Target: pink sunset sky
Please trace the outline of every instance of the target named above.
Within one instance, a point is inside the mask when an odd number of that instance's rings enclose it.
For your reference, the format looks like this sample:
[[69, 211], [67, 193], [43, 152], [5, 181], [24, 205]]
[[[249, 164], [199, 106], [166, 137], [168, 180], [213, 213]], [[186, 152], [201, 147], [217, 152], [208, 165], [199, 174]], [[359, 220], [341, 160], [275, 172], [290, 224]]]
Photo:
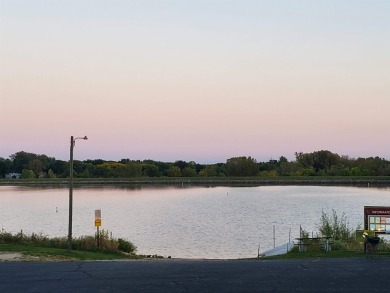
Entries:
[[295, 152], [309, 152], [326, 150], [356, 158], [374, 156], [390, 159], [390, 1], [360, 1], [326, 0], [320, 1], [144, 0], [113, 1], [0, 0], [0, 157], [7, 158], [12, 154], [22, 150], [65, 160], [69, 158], [70, 136], [89, 136], [89, 141], [76, 141], [75, 159], [95, 159], [118, 160], [123, 158], [168, 161], [182, 160], [203, 163], [224, 162], [233, 156], [251, 156], [261, 162], [285, 156], [292, 161]]

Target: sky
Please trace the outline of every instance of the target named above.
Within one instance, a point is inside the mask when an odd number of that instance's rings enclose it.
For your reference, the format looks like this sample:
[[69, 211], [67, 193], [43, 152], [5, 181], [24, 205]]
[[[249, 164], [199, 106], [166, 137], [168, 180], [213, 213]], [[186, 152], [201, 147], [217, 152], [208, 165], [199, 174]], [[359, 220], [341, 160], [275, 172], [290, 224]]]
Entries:
[[250, 156], [258, 161], [266, 161], [284, 156], [291, 160], [295, 159], [295, 152], [309, 152], [327, 150], [354, 158], [376, 156], [390, 160], [390, 1], [361, 0], [309, 0], [305, 1], [219, 0], [0, 0], [0, 157], [6, 158], [19, 151], [43, 154], [63, 160], [69, 160], [70, 137], [88, 136], [88, 141], [77, 140], [73, 157], [78, 160], [93, 159], [118, 160], [125, 158], [136, 160], [148, 159], [173, 162], [179, 160], [207, 163], [225, 162], [231, 157]]

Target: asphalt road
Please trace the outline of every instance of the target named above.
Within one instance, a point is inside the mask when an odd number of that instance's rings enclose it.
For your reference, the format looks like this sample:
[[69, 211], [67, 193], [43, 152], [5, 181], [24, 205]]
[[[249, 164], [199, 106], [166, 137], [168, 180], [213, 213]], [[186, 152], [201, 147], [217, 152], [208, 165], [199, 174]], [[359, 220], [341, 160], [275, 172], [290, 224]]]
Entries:
[[322, 259], [285, 260], [167, 260], [108, 261], [90, 262], [8, 262], [0, 263], [0, 292], [131, 292], [390, 292], [390, 258], [374, 258]]

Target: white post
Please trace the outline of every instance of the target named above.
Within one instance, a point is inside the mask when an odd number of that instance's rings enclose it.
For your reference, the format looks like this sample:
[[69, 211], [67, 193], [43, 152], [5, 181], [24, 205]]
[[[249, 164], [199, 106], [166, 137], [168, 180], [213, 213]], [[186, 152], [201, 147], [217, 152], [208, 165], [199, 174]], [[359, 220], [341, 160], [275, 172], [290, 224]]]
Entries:
[[273, 235], [274, 249], [275, 247], [275, 225], [273, 225]]

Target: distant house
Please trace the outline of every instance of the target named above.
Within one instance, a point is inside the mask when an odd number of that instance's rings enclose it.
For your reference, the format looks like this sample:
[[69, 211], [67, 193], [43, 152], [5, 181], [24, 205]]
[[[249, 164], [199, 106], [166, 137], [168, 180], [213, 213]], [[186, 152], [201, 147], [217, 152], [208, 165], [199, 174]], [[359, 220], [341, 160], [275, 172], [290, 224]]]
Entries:
[[5, 178], [8, 179], [19, 179], [21, 177], [21, 173], [9, 173], [5, 175]]

